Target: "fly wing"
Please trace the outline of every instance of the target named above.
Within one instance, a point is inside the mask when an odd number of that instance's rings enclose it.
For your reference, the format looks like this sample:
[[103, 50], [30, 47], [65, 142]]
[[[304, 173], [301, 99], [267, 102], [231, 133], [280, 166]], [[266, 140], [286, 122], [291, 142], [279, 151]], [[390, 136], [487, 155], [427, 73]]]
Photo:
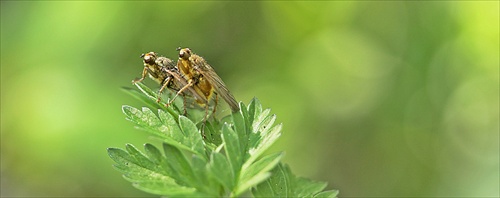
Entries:
[[203, 58], [195, 54], [193, 54], [190, 58], [194, 67], [194, 69], [201, 73], [206, 80], [214, 87], [216, 94], [219, 94], [228, 104], [233, 112], [236, 112], [240, 110], [237, 102], [235, 98], [227, 88], [223, 81], [222, 80], [216, 73], [212, 67], [208, 64], [206, 62]]

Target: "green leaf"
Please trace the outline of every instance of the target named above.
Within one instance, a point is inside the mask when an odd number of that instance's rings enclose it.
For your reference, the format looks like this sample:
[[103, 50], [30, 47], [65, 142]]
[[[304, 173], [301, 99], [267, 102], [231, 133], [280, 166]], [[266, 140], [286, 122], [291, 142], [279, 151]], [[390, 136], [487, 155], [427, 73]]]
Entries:
[[171, 138], [176, 141], [180, 142], [184, 140], [184, 136], [180, 128], [177, 124], [177, 118], [172, 115], [173, 114], [166, 113], [162, 110], [158, 110], [158, 116], [163, 125], [159, 130], [165, 132], [167, 136]]
[[108, 154], [112, 160], [113, 160], [118, 164], [116, 164], [113, 166], [119, 170], [119, 171], [123, 172], [127, 170], [129, 162], [135, 161], [134, 160], [126, 151], [116, 148], [108, 148]]
[[270, 129], [266, 129], [266, 131], [263, 135], [265, 136], [261, 137], [262, 134], [256, 134], [252, 135], [250, 139], [251, 143], [249, 150], [250, 157], [247, 161], [246, 163], [251, 163], [263, 154], [281, 135], [280, 130], [281, 132], [281, 124]]
[[153, 179], [148, 179], [151, 181], [140, 182], [142, 183], [134, 183], [133, 186], [140, 190], [141, 190], [148, 193], [160, 195], [171, 196], [175, 197], [178, 196], [192, 196], [196, 191], [196, 189], [177, 185], [177, 184], [164, 181], [164, 180], [169, 178], [162, 178], [157, 180]]
[[211, 159], [209, 165], [209, 169], [213, 178], [223, 185], [226, 190], [229, 191], [234, 187], [236, 179], [235, 178], [233, 171], [228, 171], [228, 167], [230, 167], [231, 166], [229, 162], [226, 157], [222, 154], [218, 152], [213, 152], [211, 156]]
[[179, 124], [182, 131], [184, 135], [184, 139], [182, 143], [187, 146], [199, 156], [206, 160], [206, 157], [203, 142], [202, 137], [199, 132], [195, 124], [190, 120], [187, 117], [181, 116], [179, 118]]
[[208, 166], [205, 159], [203, 159], [193, 154], [192, 159], [192, 165], [194, 174], [197, 179], [198, 183], [197, 189], [211, 196], [217, 196], [219, 195], [219, 191], [221, 187], [219, 183], [210, 175]]
[[142, 167], [146, 168], [146, 169], [155, 171], [159, 172], [163, 172], [162, 171], [161, 169], [158, 169], [157, 164], [156, 164], [149, 159], [132, 145], [130, 144], [126, 144], [126, 150], [129, 154], [131, 156], [134, 158], [134, 162]]
[[150, 144], [146, 144], [144, 145], [145, 149], [145, 153], [149, 160], [156, 164], [161, 164], [163, 161], [162, 155], [159, 149], [158, 149], [154, 146]]
[[252, 194], [256, 197], [312, 197], [316, 196], [323, 197], [335, 197], [338, 193], [338, 191], [329, 191], [321, 192], [326, 186], [326, 182], [318, 182], [303, 178], [297, 177], [291, 173], [290, 168], [286, 165], [280, 164], [274, 168], [272, 172], [272, 176], [252, 189]]
[[189, 151], [201, 156], [205, 156], [205, 154], [201, 138], [196, 127], [189, 119], [184, 118], [180, 118], [182, 121], [183, 131], [174, 119], [173, 115], [166, 113], [162, 110], [158, 110], [158, 117], [149, 109], [145, 107], [141, 110], [123, 104], [122, 108], [127, 120], [135, 123], [138, 128], [146, 131], [163, 141], [180, 149]]
[[254, 133], [257, 133], [261, 127], [260, 127], [263, 121], [269, 117], [270, 109], [267, 109], [256, 115], [255, 116], [252, 126], [252, 129]]
[[331, 190], [327, 191], [324, 191], [315, 195], [314, 197], [323, 198], [330, 198], [337, 197], [337, 196], [339, 192], [338, 190]]
[[204, 130], [205, 138], [205, 142], [214, 148], [218, 146], [222, 143], [221, 134], [221, 130], [220, 130], [222, 125], [217, 121], [213, 121], [215, 122], [206, 122], [206, 124]]
[[[154, 194], [163, 195], [175, 196], [193, 194], [196, 189], [180, 185], [171, 177], [168, 175], [167, 171], [160, 169], [161, 165], [150, 160], [133, 146], [131, 145], [127, 145], [127, 151], [115, 148], [109, 148], [108, 151], [109, 156], [117, 163], [115, 166], [119, 170], [124, 173], [124, 178], [133, 183], [133, 186], [146, 192]], [[147, 151], [152, 155], [156, 155], [156, 148], [152, 149], [152, 145], [148, 145]]]
[[248, 107], [248, 119], [249, 123], [254, 123], [254, 121], [258, 115], [260, 115], [262, 111], [262, 107], [259, 100], [257, 98], [253, 98]]
[[122, 87], [122, 90], [126, 93], [139, 100], [143, 102], [150, 107], [156, 109], [160, 109], [164, 108], [162, 105], [156, 102], [151, 100], [148, 96], [145, 95], [141, 92], [131, 88], [127, 87]]
[[250, 189], [253, 195], [259, 197], [281, 196], [286, 197], [335, 197], [339, 192], [334, 190], [321, 192], [327, 185], [323, 182], [317, 182], [294, 176], [286, 165], [280, 164], [283, 153], [263, 155], [277, 140], [281, 135], [282, 124], [275, 125], [276, 117], [269, 108], [264, 110], [258, 98], [253, 98], [247, 107], [240, 101], [240, 110], [220, 119], [215, 118], [204, 123], [198, 122], [206, 113], [197, 109], [188, 109], [188, 116], [180, 116], [181, 112], [175, 103], [166, 109], [164, 102], [156, 102], [159, 95], [141, 83], [135, 85], [140, 91], [124, 88], [126, 92], [143, 101], [155, 111], [145, 107], [139, 109], [125, 105], [121, 106], [127, 120], [135, 123], [136, 127], [153, 135], [157, 139], [163, 142], [163, 152], [151, 144], [144, 144], [144, 152], [127, 143], [125, 150], [114, 148], [108, 149], [109, 156], [117, 163], [113, 166], [122, 173], [125, 179], [131, 182], [138, 189], [155, 194], [169, 196], [186, 196], [235, 197], [243, 195]]
[[248, 142], [248, 133], [247, 128], [243, 115], [243, 111], [239, 112], [237, 112], [232, 114], [233, 121], [234, 125], [234, 130], [237, 134], [238, 138], [239, 148], [242, 150], [246, 150]]
[[292, 193], [292, 183], [291, 185], [292, 180], [290, 179], [291, 173], [287, 167], [281, 164], [280, 164], [274, 168], [272, 172], [272, 176], [265, 181], [256, 186], [252, 191], [252, 194], [256, 197], [294, 197]]
[[[239, 175], [237, 184], [237, 188], [232, 191], [232, 196], [237, 196], [243, 193], [251, 187], [267, 179], [270, 175], [269, 171], [280, 161], [281, 154], [267, 156], [257, 161], [264, 151], [268, 149], [276, 140], [280, 135], [281, 125], [272, 127], [276, 119], [276, 115], [270, 115], [270, 109], [262, 111], [261, 106], [258, 100], [254, 99], [248, 107], [248, 109], [242, 108], [240, 112], [233, 113], [232, 118], [234, 125], [234, 131], [230, 128], [223, 127], [222, 134], [225, 151], [235, 175]], [[241, 102], [239, 106], [244, 106]]]
[[252, 119], [251, 121], [250, 116], [248, 110], [242, 102], [240, 102], [240, 106], [244, 108], [241, 108], [240, 112], [243, 117], [242, 116], [245, 125], [245, 129], [246, 135], [252, 131], [251, 127], [252, 125]]
[[167, 109], [166, 104], [168, 104], [164, 101], [160, 101], [160, 103], [156, 102], [159, 97], [158, 93], [157, 93], [153, 91], [143, 83], [139, 82], [140, 83], [135, 83], [135, 86], [151, 101], [149, 102], [153, 102], [157, 104], [164, 110], [166, 110], [173, 115], [177, 117], [180, 113], [181, 112], [178, 106], [174, 103], [172, 103]]
[[157, 108], [165, 110], [171, 114], [176, 117], [178, 117], [181, 112], [179, 108], [175, 105], [175, 103], [171, 104], [167, 109], [166, 104], [164, 101], [160, 101], [160, 103], [156, 102], [158, 98], [158, 94], [142, 83], [140, 82], [133, 84], [142, 92], [141, 96], [137, 96], [139, 93], [137, 91], [133, 92], [128, 88], [124, 88], [125, 91], [135, 97], [142, 101], [143, 101], [151, 107], [153, 108]]
[[172, 177], [177, 180], [180, 184], [188, 186], [195, 186], [196, 182], [196, 178], [195, 178], [190, 164], [183, 153], [176, 147], [172, 146], [168, 144], [163, 144], [163, 147], [166, 158], [168, 163], [173, 171]]
[[237, 190], [236, 189], [236, 194], [239, 194], [249, 189], [253, 186], [258, 184], [263, 181], [267, 179], [271, 174], [269, 171], [275, 167], [279, 162], [282, 156], [282, 153], [278, 153], [265, 156], [254, 163], [250, 165], [245, 164], [242, 169], [239, 181], [240, 183]]
[[233, 171], [233, 175], [237, 175], [241, 167], [242, 161], [242, 152], [240, 147], [239, 140], [237, 133], [232, 130], [227, 124], [223, 126], [222, 133], [222, 139], [225, 146], [224, 147], [226, 152], [226, 156], [229, 160], [231, 169]]
[[318, 182], [303, 178], [299, 177], [297, 178], [295, 178], [296, 184], [295, 186], [297, 187], [294, 191], [294, 193], [298, 195], [299, 197], [310, 196], [314, 195], [322, 191], [327, 185], [327, 183], [325, 182]]
[[123, 113], [126, 115], [126, 119], [137, 124], [139, 128], [143, 129], [153, 134], [154, 135], [161, 137], [167, 137], [165, 133], [162, 132], [161, 127], [163, 127], [162, 123], [151, 110], [147, 108], [143, 108], [142, 111], [130, 106], [124, 105], [123, 104], [122, 109]]
[[146, 96], [151, 99], [151, 100], [156, 101], [158, 97], [158, 94], [150, 89], [150, 88], [145, 85], [141, 82], [137, 83], [134, 83], [135, 86]]

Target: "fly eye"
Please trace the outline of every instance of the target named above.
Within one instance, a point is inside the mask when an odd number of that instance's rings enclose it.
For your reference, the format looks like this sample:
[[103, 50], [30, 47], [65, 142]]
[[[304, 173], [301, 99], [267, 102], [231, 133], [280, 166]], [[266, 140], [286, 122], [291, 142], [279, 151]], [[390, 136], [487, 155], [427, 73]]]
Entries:
[[191, 50], [190, 52], [189, 48], [183, 48], [185, 49], [181, 49], [179, 53], [179, 57], [184, 59], [188, 59], [191, 55]]
[[180, 58], [184, 58], [186, 55], [186, 54], [184, 50], [180, 50], [179, 55]]
[[156, 59], [156, 56], [155, 55], [151, 53], [148, 53], [144, 55], [143, 59], [145, 63], [150, 64], [154, 64]]

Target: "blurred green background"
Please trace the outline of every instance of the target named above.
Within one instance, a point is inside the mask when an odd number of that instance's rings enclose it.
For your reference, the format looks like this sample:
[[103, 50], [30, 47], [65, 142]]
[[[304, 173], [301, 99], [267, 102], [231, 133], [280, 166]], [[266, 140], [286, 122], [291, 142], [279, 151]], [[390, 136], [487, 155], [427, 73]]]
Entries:
[[[126, 104], [139, 107], [144, 105], [120, 90], [122, 86], [132, 87], [131, 80], [139, 76], [142, 70], [141, 53], [152, 51], [176, 59], [176, 46], [189, 47], [206, 58], [224, 80], [237, 99], [246, 103], [257, 96], [265, 107], [270, 107], [284, 125], [282, 137], [272, 149], [286, 151], [285, 161], [297, 175], [328, 182], [328, 189], [339, 189], [341, 197], [392, 196], [459, 196], [472, 197], [499, 196], [499, 1], [371, 2], [164, 2], [150, 1], [64, 2], [1, 1], [1, 196], [149, 196], [130, 186], [113, 167], [106, 151], [108, 147], [123, 147], [127, 142], [140, 146], [147, 142], [154, 142], [146, 133], [136, 130], [121, 112], [121, 105]], [[148, 85], [159, 88], [154, 82], [147, 80]]]

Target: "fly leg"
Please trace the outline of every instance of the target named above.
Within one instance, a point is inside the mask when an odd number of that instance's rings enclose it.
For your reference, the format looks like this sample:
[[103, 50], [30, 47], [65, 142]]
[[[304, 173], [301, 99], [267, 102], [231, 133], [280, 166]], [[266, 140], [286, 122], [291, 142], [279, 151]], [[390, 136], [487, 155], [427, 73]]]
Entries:
[[214, 92], [215, 97], [215, 101], [213, 102], [215, 102], [214, 107], [212, 111], [212, 116], [215, 116], [216, 109], [218, 104], [218, 96], [216, 92]]
[[202, 121], [201, 128], [201, 134], [204, 140], [205, 139], [206, 139], [205, 131], [206, 123], [208, 119], [209, 113], [208, 115], [209, 109], [209, 105], [207, 105], [209, 104], [205, 105], [205, 115]]
[[172, 101], [169, 101], [169, 103], [165, 105], [166, 107], [170, 106], [181, 93], [191, 86], [195, 85], [193, 84], [195, 83], [191, 80], [190, 79], [189, 83], [179, 90], [175, 96], [170, 100]]
[[183, 115], [186, 116], [187, 114], [186, 103], [186, 99], [185, 95], [182, 95], [183, 99]]
[[172, 79], [170, 76], [166, 78], [164, 82], [158, 93], [158, 97], [156, 102], [158, 103], [160, 102], [162, 93], [164, 90], [172, 80]]
[[139, 79], [137, 78], [131, 81], [133, 82], [131, 83], [135, 84], [144, 80], [147, 74], [147, 69], [145, 66], [142, 73], [142, 77]]

